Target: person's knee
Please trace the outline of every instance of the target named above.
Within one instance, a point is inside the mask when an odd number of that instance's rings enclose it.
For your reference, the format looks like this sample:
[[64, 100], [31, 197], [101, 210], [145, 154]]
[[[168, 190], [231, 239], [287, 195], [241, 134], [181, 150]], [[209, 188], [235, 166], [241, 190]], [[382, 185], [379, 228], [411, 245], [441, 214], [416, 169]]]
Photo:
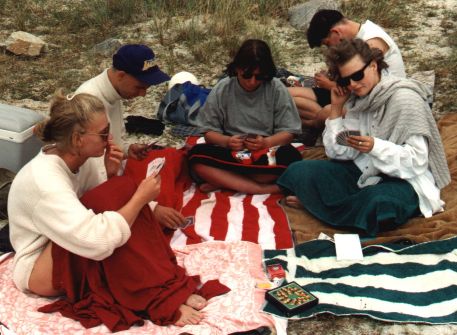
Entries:
[[288, 90], [290, 94], [293, 98], [299, 96], [301, 96], [301, 94], [304, 88], [302, 87], [287, 87]]
[[325, 125], [325, 120], [327, 119], [330, 114], [331, 110], [331, 105], [327, 105], [320, 109], [316, 115], [316, 120], [321, 123], [324, 123]]

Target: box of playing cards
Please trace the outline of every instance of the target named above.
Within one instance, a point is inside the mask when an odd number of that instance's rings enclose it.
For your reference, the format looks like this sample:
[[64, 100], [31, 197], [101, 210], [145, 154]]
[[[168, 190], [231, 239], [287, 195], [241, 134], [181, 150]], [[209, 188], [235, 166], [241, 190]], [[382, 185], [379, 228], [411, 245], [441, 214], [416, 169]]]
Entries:
[[266, 293], [266, 300], [273, 304], [280, 310], [288, 317], [291, 317], [301, 312], [318, 304], [318, 298], [303, 288], [295, 282], [291, 282], [289, 283], [274, 289], [268, 290]]

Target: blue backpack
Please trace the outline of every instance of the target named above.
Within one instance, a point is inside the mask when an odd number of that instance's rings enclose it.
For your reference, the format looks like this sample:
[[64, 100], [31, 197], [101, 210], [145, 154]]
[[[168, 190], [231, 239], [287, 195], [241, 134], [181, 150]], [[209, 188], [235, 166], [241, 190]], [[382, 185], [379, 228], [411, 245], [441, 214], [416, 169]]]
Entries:
[[175, 84], [166, 94], [159, 105], [157, 113], [157, 118], [162, 121], [186, 125], [194, 126], [196, 117], [200, 108], [205, 102], [210, 90], [210, 89], [190, 83], [189, 81], [181, 84]]

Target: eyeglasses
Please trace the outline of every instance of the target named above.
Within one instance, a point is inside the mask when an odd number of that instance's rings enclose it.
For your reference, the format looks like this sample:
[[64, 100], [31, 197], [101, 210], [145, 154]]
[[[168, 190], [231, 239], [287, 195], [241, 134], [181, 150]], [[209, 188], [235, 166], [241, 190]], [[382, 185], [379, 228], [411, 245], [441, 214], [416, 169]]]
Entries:
[[269, 79], [271, 78], [267, 75], [263, 74], [254, 74], [251, 72], [246, 71], [245, 73], [244, 71], [242, 75], [241, 75], [243, 79], [249, 79], [253, 77], [254, 76], [257, 81], [264, 81]]
[[346, 87], [350, 85], [350, 80], [357, 81], [359, 81], [363, 79], [364, 77], [364, 72], [366, 68], [370, 65], [371, 61], [365, 64], [365, 65], [362, 69], [355, 72], [348, 76], [339, 78], [336, 80], [337, 84], [341, 87]]
[[90, 135], [96, 135], [100, 136], [102, 140], [107, 141], [110, 135], [111, 135], [110, 130], [110, 124], [108, 124], [106, 128], [103, 129], [101, 133], [93, 133], [85, 132], [81, 134]]

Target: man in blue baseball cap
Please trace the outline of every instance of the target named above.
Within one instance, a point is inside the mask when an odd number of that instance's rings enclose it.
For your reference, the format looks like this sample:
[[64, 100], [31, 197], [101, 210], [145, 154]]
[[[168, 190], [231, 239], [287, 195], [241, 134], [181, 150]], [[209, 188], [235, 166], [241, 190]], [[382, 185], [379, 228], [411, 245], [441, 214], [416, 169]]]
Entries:
[[[112, 66], [97, 76], [87, 81], [80, 86], [75, 93], [86, 93], [91, 94], [101, 99], [105, 106], [110, 124], [110, 130], [113, 136], [114, 143], [123, 146], [122, 134], [125, 130], [125, 127], [123, 118], [122, 99], [132, 99], [139, 96], [145, 96], [148, 87], [152, 85], [157, 85], [170, 80], [169, 76], [160, 70], [156, 62], [156, 58], [154, 53], [148, 46], [139, 44], [127, 44], [118, 49], [113, 56]], [[129, 146], [124, 146], [124, 150], [129, 157], [139, 159], [144, 157], [144, 149], [145, 145], [139, 144], [133, 144]]]
[[144, 45], [134, 44], [129, 44], [121, 47], [113, 56], [113, 68], [126, 73], [132, 76], [142, 83], [148, 85], [156, 85], [170, 80], [169, 76], [160, 70], [155, 60], [155, 54], [150, 48]]
[[[129, 145], [123, 145], [122, 134], [125, 129], [123, 118], [122, 99], [132, 99], [139, 96], [145, 96], [147, 89], [152, 85], [157, 85], [170, 80], [170, 77], [159, 69], [154, 52], [148, 46], [139, 44], [129, 44], [121, 46], [113, 56], [112, 66], [97, 76], [83, 83], [74, 94], [83, 93], [87, 93], [96, 96], [104, 103], [110, 126], [110, 133], [112, 134], [114, 143], [122, 146], [127, 157], [137, 159], [142, 159], [147, 155], [146, 144], [141, 144], [137, 143]], [[170, 228], [177, 228], [184, 223], [184, 216], [172, 208], [159, 205], [155, 202], [151, 202], [150, 206], [157, 220], [163, 225]], [[99, 174], [106, 174], [104, 164], [100, 162]]]

